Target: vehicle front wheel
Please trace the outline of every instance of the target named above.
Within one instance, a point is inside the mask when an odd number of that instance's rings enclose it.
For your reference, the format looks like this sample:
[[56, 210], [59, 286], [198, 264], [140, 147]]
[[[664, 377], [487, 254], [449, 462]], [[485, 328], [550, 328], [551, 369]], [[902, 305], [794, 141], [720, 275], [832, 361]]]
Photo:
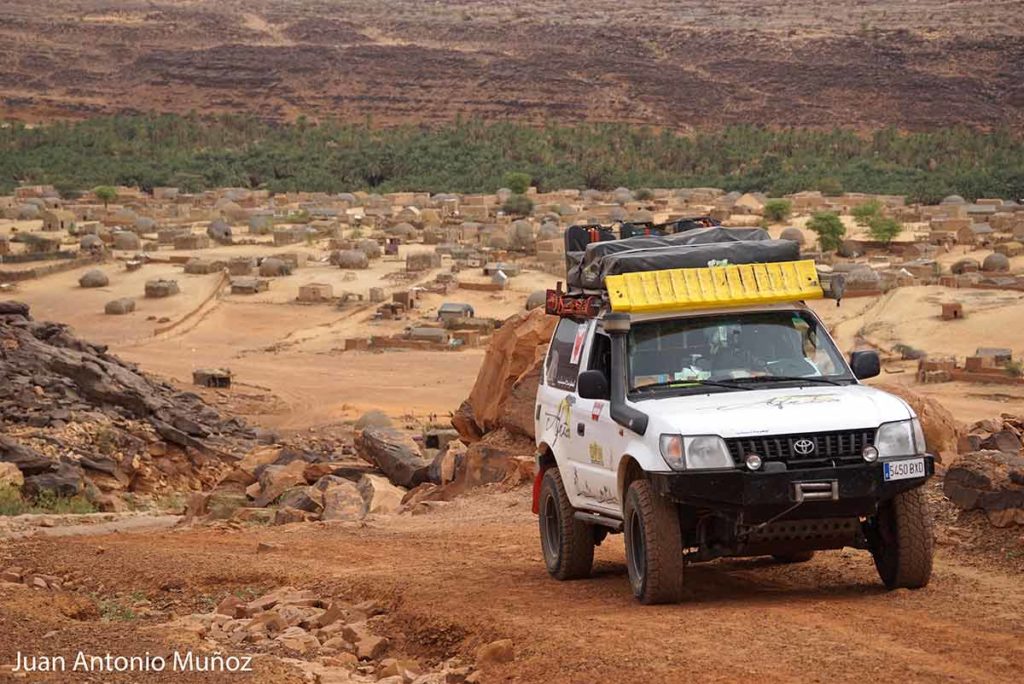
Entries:
[[553, 467], [546, 470], [543, 476], [539, 502], [539, 525], [542, 549], [548, 573], [557, 579], [562, 580], [580, 579], [589, 576], [592, 568], [595, 542], [595, 537], [591, 526], [575, 519], [574, 510], [569, 501], [557, 467]]
[[681, 532], [678, 509], [675, 504], [655, 494], [646, 480], [637, 480], [630, 484], [625, 496], [624, 517], [624, 538], [629, 579], [635, 597], [643, 604], [678, 603], [682, 598], [684, 569]]
[[932, 570], [934, 541], [931, 515], [921, 488], [901, 492], [892, 499], [881, 504], [876, 515], [867, 522], [866, 530], [875, 564], [880, 577], [887, 588], [922, 588], [928, 584]]

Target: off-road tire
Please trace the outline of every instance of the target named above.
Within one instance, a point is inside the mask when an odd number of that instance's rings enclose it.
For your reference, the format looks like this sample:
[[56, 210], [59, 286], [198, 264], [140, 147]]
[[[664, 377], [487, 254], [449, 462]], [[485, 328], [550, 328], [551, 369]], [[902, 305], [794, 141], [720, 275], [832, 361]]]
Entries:
[[871, 540], [871, 550], [879, 576], [887, 588], [922, 588], [928, 584], [932, 572], [934, 543], [932, 518], [921, 487], [901, 493], [880, 505], [878, 512], [872, 521]]
[[781, 554], [773, 554], [772, 557], [776, 562], [783, 564], [795, 564], [808, 562], [813, 559], [815, 555], [815, 551], [800, 551], [802, 552], [797, 552]]
[[575, 519], [574, 510], [569, 501], [558, 468], [552, 467], [545, 471], [542, 481], [539, 503], [539, 523], [542, 551], [549, 574], [559, 580], [570, 580], [588, 577], [592, 570], [595, 542], [595, 537], [591, 526]]
[[631, 587], [636, 598], [643, 604], [677, 603], [682, 599], [684, 566], [679, 515], [677, 505], [653, 493], [650, 483], [645, 480], [637, 480], [630, 484], [625, 496], [624, 515], [624, 531], [627, 566]]

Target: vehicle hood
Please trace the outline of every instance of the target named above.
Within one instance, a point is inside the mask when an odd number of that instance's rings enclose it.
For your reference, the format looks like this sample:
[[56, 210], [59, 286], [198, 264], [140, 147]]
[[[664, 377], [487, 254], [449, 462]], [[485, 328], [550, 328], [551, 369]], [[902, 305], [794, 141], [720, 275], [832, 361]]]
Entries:
[[661, 431], [675, 431], [681, 434], [716, 434], [726, 438], [763, 434], [785, 434], [876, 427], [882, 423], [907, 419], [915, 415], [902, 399], [866, 385], [822, 386], [815, 385], [668, 397], [638, 402], [633, 404], [662, 426]]

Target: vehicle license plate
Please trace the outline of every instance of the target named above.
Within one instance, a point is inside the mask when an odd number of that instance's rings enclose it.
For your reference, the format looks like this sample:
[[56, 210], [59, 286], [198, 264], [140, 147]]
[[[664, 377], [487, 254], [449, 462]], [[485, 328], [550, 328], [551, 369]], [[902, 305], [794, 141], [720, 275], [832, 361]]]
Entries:
[[884, 481], [889, 481], [921, 477], [925, 477], [925, 463], [923, 458], [886, 462], [883, 465], [883, 477]]

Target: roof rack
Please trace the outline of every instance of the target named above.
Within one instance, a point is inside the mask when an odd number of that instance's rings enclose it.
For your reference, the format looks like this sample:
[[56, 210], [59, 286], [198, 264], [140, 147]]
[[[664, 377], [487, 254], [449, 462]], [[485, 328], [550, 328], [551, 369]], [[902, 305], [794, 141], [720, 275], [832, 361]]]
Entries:
[[[548, 290], [545, 305], [546, 313], [576, 319], [597, 317], [604, 312], [633, 313], [666, 312], [802, 301], [826, 296], [840, 300], [844, 289], [844, 276], [820, 271], [813, 260], [800, 259], [797, 244], [772, 238], [761, 229], [728, 229], [697, 224], [685, 230], [694, 232], [683, 235], [654, 235], [649, 232], [609, 244], [616, 239], [610, 227], [592, 224], [566, 235], [567, 250], [575, 247], [575, 267], [569, 267], [569, 291], [562, 291], [562, 283], [554, 290]], [[626, 235], [638, 224], [629, 224]]]

